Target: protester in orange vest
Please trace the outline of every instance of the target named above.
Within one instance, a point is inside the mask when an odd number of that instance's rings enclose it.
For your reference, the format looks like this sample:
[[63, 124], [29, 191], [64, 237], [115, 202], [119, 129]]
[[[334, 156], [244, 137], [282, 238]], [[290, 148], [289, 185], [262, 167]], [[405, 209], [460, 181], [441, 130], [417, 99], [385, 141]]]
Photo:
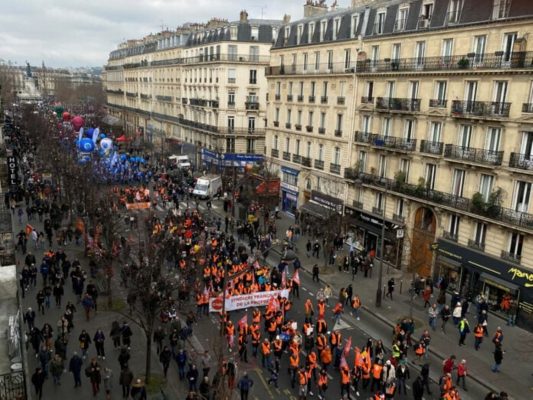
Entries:
[[297, 372], [299, 368], [299, 355], [296, 351], [296, 353], [292, 353], [289, 358], [289, 372], [291, 379], [291, 387], [294, 388], [295, 386]]
[[258, 348], [261, 340], [261, 335], [259, 326], [255, 321], [250, 327], [251, 338], [252, 342], [252, 353], [253, 357], [257, 357]]
[[328, 368], [332, 361], [332, 354], [331, 349], [329, 346], [325, 346], [320, 353], [320, 357], [323, 371], [324, 369], [326, 372]]
[[312, 323], [312, 317], [314, 314], [314, 310], [313, 305], [311, 299], [308, 298], [305, 303], [304, 305], [305, 315], [305, 321], [308, 322]]
[[350, 372], [349, 367], [345, 364], [341, 367], [340, 371], [341, 379], [341, 397], [345, 395], [346, 394], [349, 398], [350, 394]]
[[241, 334], [239, 334], [238, 342], [239, 348], [239, 354], [240, 360], [246, 362], [244, 363], [248, 363], [247, 352], [247, 337], [245, 333], [244, 332]]
[[298, 390], [299, 398], [300, 400], [304, 400], [306, 399], [307, 391], [308, 379], [307, 374], [305, 368], [301, 368], [298, 373], [299, 392]]
[[484, 335], [484, 329], [483, 327], [479, 322], [474, 329], [474, 334], [475, 342], [474, 344], [476, 352], [478, 349], [479, 351], [480, 346], [482, 343]]
[[262, 343], [261, 346], [262, 360], [262, 364], [263, 368], [267, 368], [270, 366], [270, 362], [271, 350], [270, 342], [265, 338]]
[[415, 349], [415, 353], [417, 357], [419, 362], [422, 361], [422, 357], [424, 356], [426, 350], [425, 349], [424, 343], [421, 341], [420, 341], [416, 344]]
[[232, 349], [234, 342], [235, 328], [232, 321], [230, 319], [226, 324], [225, 330], [226, 336], [226, 337], [230, 351]]
[[327, 371], [323, 368], [320, 372], [318, 379], [318, 399], [321, 400], [326, 398], [325, 395], [326, 391], [328, 387], [328, 378]]
[[360, 298], [356, 293], [352, 298], [352, 304], [351, 304], [353, 311], [353, 313], [357, 320], [360, 320], [359, 313], [359, 311], [361, 307], [361, 302]]
[[379, 360], [373, 364], [372, 369], [372, 380], [370, 390], [372, 393], [374, 390], [374, 388], [379, 389], [381, 385], [381, 380], [383, 368], [382, 362], [383, 361]]
[[324, 300], [319, 300], [317, 304], [318, 315], [318, 319], [324, 319], [325, 317], [325, 315], [326, 305]]
[[322, 318], [319, 317], [316, 324], [316, 329], [318, 334], [325, 333], [323, 334], [327, 333], [327, 325], [326, 321]]

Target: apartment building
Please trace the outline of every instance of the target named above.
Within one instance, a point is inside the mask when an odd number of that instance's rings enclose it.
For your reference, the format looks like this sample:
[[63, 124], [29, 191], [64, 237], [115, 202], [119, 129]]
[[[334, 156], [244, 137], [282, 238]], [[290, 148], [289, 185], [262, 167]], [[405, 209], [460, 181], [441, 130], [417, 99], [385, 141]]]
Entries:
[[203, 25], [198, 24], [182, 26], [177, 32], [162, 32], [154, 37], [146, 38], [141, 42], [132, 41], [111, 53], [106, 68], [106, 80], [109, 103], [113, 114], [124, 119], [129, 135], [143, 135], [145, 139], [163, 147], [167, 141], [177, 141], [190, 149], [206, 167], [218, 168], [263, 161], [266, 114], [266, 87], [265, 68], [269, 63], [269, 50], [278, 33], [282, 21], [249, 19], [246, 11], [241, 11], [239, 20], [234, 22], [214, 19]]
[[417, 0], [413, 1], [354, 1], [351, 9], [329, 11], [307, 4], [307, 18], [283, 26], [273, 49], [268, 73], [270, 101], [268, 111], [267, 154], [279, 168], [286, 194], [282, 193], [285, 207], [319, 215], [323, 202], [313, 200], [317, 192], [336, 197], [343, 206], [346, 226], [357, 247], [375, 250], [391, 263], [430, 278], [444, 280], [449, 288], [470, 296], [484, 295], [495, 312], [501, 312], [500, 302], [506, 294], [518, 302], [520, 324], [533, 326], [533, 208], [531, 197], [533, 162], [533, 49], [527, 38], [533, 27], [533, 4], [525, 0]]

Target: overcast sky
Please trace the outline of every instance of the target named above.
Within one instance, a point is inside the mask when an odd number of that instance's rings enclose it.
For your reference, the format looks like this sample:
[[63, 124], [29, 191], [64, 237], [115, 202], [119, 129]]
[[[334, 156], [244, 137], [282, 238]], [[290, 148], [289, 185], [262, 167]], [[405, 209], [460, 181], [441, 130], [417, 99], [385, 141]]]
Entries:
[[[40, 66], [43, 60], [47, 66], [54, 67], [99, 66], [105, 64], [109, 52], [116, 48], [117, 44], [125, 39], [140, 38], [147, 34], [160, 31], [162, 26], [172, 29], [185, 22], [205, 22], [212, 17], [219, 17], [237, 21], [241, 9], [247, 9], [250, 18], [260, 18], [281, 19], [284, 13], [291, 15], [293, 20], [301, 18], [303, 14], [303, 4], [307, 0], [59, 0], [0, 0], [0, 59], [13, 61], [22, 66], [26, 60], [35, 66]], [[347, 6], [350, 0], [340, 0], [339, 5]], [[331, 4], [334, 0], [327, 0], [327, 4]]]

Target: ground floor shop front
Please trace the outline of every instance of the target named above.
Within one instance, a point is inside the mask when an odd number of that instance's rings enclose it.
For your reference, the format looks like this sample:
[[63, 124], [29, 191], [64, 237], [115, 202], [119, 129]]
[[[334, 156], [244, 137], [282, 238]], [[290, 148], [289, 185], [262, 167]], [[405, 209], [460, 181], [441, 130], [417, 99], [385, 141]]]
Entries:
[[511, 315], [515, 316], [517, 325], [533, 331], [533, 272], [520, 265], [515, 265], [507, 261], [444, 239], [438, 239], [436, 246], [436, 253], [434, 275], [434, 281], [438, 283], [443, 281], [448, 291], [456, 291], [474, 301], [478, 300], [482, 296], [488, 304], [491, 312], [506, 319]]

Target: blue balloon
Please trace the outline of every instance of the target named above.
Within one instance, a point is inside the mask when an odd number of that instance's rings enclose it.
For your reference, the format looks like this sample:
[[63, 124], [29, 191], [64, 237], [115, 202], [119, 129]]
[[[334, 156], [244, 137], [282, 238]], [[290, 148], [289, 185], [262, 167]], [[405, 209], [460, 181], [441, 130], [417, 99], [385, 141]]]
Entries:
[[106, 134], [104, 133], [100, 133], [99, 138], [102, 139], [106, 138]]
[[95, 148], [95, 146], [92, 140], [88, 138], [84, 138], [79, 141], [78, 147], [80, 151], [87, 153], [93, 152]]
[[84, 131], [84, 134], [88, 137], [92, 138], [94, 130], [95, 129], [91, 127], [89, 128], [88, 129]]
[[120, 158], [122, 162], [123, 161], [126, 161], [127, 160], [127, 156], [124, 154], [122, 154]]

